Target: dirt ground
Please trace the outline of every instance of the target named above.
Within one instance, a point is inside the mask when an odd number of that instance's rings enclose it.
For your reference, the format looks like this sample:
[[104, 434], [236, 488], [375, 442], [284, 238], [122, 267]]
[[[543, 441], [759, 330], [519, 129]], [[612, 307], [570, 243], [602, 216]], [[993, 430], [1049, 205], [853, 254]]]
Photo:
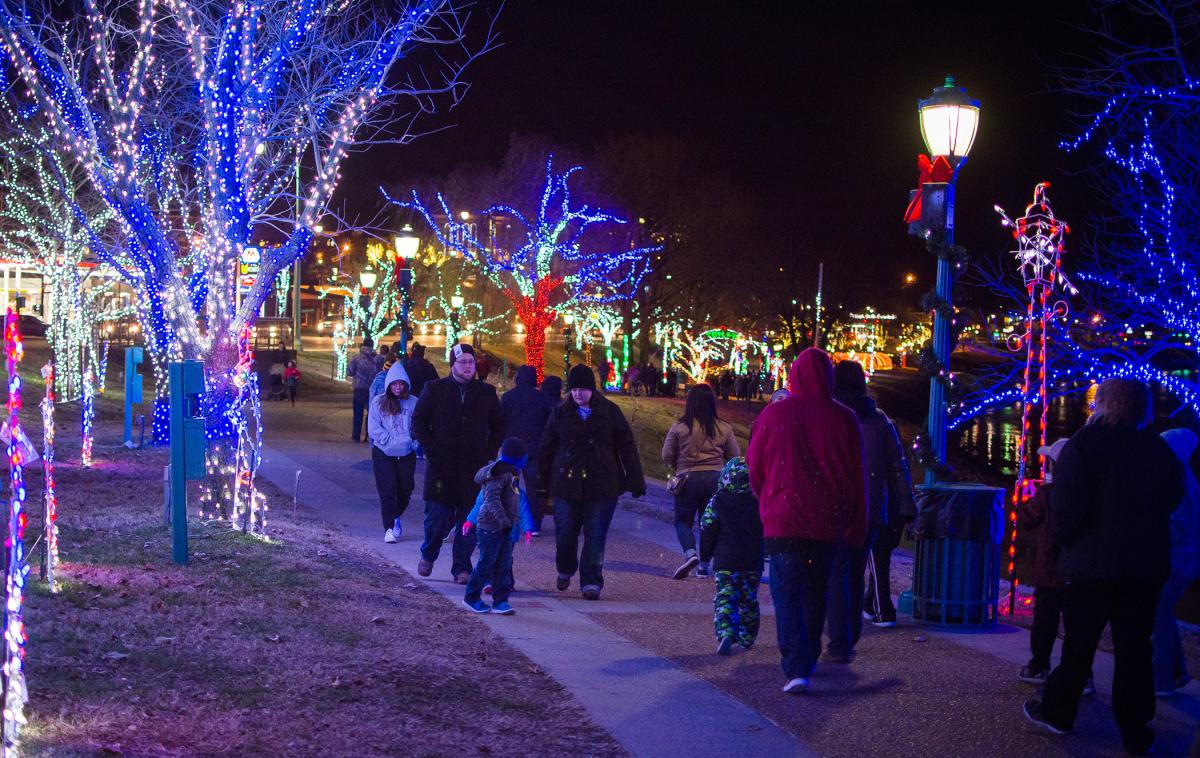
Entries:
[[[477, 622], [413, 582], [401, 569], [385, 565], [302, 509], [294, 515], [289, 499], [271, 490], [271, 541], [242, 536], [221, 525], [191, 524], [192, 565], [180, 568], [171, 562], [169, 530], [161, 525], [163, 450], [134, 451], [96, 444], [97, 468], [81, 470], [76, 446], [59, 452], [61, 592], [50, 595], [44, 582], [34, 581], [26, 612], [29, 635], [26, 666], [30, 695], [22, 741], [27, 756], [336, 755], [619, 755], [623, 752], [555, 681]], [[40, 514], [41, 476], [30, 473], [28, 499], [33, 515]], [[41, 517], [30, 519], [28, 544], [38, 539]], [[39, 547], [32, 552], [36, 578]]]

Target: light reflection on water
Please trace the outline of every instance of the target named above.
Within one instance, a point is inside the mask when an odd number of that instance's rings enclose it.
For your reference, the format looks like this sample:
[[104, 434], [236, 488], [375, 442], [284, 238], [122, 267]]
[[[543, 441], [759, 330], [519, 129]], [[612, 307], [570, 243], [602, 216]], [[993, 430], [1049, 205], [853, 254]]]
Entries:
[[[1006, 477], [1015, 477], [1017, 473], [1017, 458], [1022, 406], [1018, 403], [980, 415], [960, 431], [958, 446], [975, 460]], [[1068, 437], [1081, 427], [1087, 418], [1088, 395], [1078, 392], [1052, 399], [1047, 413], [1048, 441], [1052, 442], [1061, 437]], [[1171, 416], [1179, 406], [1166, 393], [1159, 392], [1155, 394], [1156, 426], [1163, 429], [1183, 425], [1197, 428], [1196, 419], [1188, 413]], [[1032, 429], [1036, 429], [1040, 409], [1031, 408]], [[1030, 439], [1027, 447], [1032, 459], [1039, 439]], [[1196, 371], [1178, 371], [1176, 375], [1195, 380]]]

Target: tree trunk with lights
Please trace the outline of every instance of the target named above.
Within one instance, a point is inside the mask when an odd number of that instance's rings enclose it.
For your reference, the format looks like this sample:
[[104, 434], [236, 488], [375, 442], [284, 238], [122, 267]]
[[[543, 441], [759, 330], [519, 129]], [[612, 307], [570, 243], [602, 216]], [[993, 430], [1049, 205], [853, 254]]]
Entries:
[[525, 330], [524, 347], [527, 364], [534, 367], [537, 373], [537, 380], [539, 387], [544, 378], [545, 348], [545, 333], [557, 317], [557, 311], [550, 306], [551, 295], [563, 282], [562, 277], [546, 277], [535, 282], [533, 297], [506, 292]]

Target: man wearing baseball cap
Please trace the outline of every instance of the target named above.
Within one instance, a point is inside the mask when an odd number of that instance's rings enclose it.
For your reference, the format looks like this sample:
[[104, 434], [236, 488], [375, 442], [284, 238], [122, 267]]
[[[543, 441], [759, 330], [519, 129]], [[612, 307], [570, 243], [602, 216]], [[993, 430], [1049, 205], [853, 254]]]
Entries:
[[[475, 473], [496, 455], [502, 440], [503, 424], [498, 397], [494, 387], [476, 378], [476, 363], [474, 349], [469, 344], [455, 344], [450, 351], [451, 375], [426, 384], [413, 414], [412, 433], [424, 450], [427, 460], [424, 479], [425, 519], [418, 574], [428, 577], [439, 554], [443, 540], [452, 527], [461, 526], [473, 506], [479, 488], [474, 482]], [[455, 527], [451, 574], [458, 583], [465, 584], [471, 572], [471, 555], [477, 542], [473, 532], [466, 535]]]

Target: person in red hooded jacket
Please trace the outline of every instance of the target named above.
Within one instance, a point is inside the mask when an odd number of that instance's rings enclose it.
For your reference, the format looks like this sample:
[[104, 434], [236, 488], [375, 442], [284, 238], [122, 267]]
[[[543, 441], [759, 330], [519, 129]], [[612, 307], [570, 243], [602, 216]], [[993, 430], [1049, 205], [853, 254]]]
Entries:
[[770, 587], [776, 611], [777, 635], [786, 682], [784, 692], [804, 692], [821, 653], [830, 569], [849, 546], [862, 547], [868, 526], [863, 435], [855, 412], [833, 400], [833, 365], [826, 352], [812, 347], [803, 351], [789, 369], [789, 397], [766, 406], [754, 424], [747, 456], [752, 490], [758, 498], [770, 568]]

